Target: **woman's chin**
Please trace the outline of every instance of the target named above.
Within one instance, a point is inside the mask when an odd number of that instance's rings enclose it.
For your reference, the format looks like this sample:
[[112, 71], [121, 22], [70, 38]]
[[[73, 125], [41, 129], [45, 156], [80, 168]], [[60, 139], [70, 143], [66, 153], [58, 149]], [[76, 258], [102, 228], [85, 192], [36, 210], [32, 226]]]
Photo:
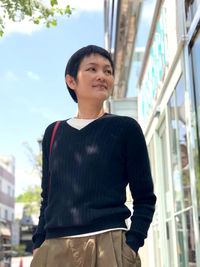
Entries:
[[108, 99], [109, 95], [107, 91], [100, 91], [96, 94], [96, 98], [100, 100], [101, 98], [101, 100], [105, 100]]

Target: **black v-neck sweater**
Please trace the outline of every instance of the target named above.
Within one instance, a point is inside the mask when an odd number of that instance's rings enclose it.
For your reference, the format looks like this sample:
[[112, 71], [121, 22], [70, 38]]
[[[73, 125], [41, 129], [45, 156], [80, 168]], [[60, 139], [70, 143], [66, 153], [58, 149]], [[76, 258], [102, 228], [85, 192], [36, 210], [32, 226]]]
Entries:
[[49, 155], [50, 140], [55, 123], [48, 126], [45, 132], [43, 140], [43, 167], [42, 190], [42, 201], [38, 227], [33, 237], [34, 248], [38, 248], [43, 242], [46, 239], [76, 235], [114, 228], [126, 228], [125, 219], [129, 217], [131, 213], [125, 205], [126, 197], [126, 187], [128, 183], [134, 200], [134, 212], [131, 218], [131, 228], [126, 234], [127, 244], [136, 252], [144, 244], [144, 240], [147, 236], [147, 232], [153, 216], [155, 206], [156, 198], [153, 192], [153, 186], [146, 144], [142, 131], [138, 123], [133, 119], [129, 117], [110, 114], [107, 113], [102, 116], [80, 130], [74, 128], [64, 121], [61, 121], [56, 133], [53, 143], [50, 160]]

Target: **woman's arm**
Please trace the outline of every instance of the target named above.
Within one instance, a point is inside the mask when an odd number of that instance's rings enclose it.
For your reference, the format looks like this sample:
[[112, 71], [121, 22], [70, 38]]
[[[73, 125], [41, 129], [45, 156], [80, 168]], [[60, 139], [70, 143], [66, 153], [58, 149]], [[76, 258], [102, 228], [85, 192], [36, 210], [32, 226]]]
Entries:
[[33, 236], [32, 240], [34, 244], [34, 249], [39, 248], [43, 242], [44, 242], [46, 233], [44, 228], [45, 224], [45, 220], [44, 213], [48, 203], [48, 193], [49, 173], [49, 151], [50, 141], [53, 125], [52, 127], [53, 124], [46, 129], [43, 139], [42, 144], [42, 184], [41, 182], [42, 194], [41, 192], [42, 199], [41, 203], [39, 220], [37, 228]]
[[137, 253], [138, 249], [144, 244], [144, 240], [147, 236], [147, 232], [151, 223], [155, 209], [156, 196], [155, 196], [153, 188], [153, 182], [151, 174], [149, 159], [145, 139], [142, 131], [139, 125], [136, 121], [131, 119], [127, 134], [126, 152], [127, 160], [126, 158], [127, 165], [126, 165], [129, 184], [131, 193], [134, 201], [133, 206], [133, 214], [131, 218], [131, 226], [130, 230], [126, 234], [126, 240], [128, 245]]

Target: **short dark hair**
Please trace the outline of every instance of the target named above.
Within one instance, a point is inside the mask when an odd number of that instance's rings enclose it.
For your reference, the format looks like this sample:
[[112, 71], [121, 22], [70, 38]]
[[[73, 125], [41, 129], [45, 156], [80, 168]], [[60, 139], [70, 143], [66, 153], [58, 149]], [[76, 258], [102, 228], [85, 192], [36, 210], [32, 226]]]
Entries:
[[[92, 54], [98, 54], [108, 59], [111, 65], [113, 73], [114, 73], [114, 66], [113, 61], [111, 57], [111, 54], [106, 50], [105, 49], [95, 45], [89, 45], [87, 46], [82, 48], [75, 52], [70, 58], [67, 64], [65, 71], [65, 78], [67, 74], [71, 76], [76, 80], [79, 67], [84, 57], [89, 56]], [[76, 103], [78, 102], [77, 97], [74, 91], [66, 83], [68, 90], [71, 96]]]

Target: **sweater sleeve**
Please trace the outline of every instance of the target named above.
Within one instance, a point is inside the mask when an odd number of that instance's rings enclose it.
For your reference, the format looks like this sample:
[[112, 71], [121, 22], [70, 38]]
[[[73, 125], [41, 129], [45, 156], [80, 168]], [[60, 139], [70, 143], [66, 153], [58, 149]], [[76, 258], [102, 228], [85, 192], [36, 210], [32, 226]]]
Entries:
[[45, 220], [44, 213], [48, 203], [48, 193], [49, 173], [49, 152], [50, 140], [53, 128], [53, 124], [48, 127], [47, 128], [44, 135], [42, 143], [42, 181], [41, 185], [42, 191], [41, 195], [42, 199], [41, 203], [39, 219], [38, 225], [34, 234], [33, 235], [32, 240], [34, 244], [33, 248], [35, 249], [40, 247], [43, 242], [44, 242], [46, 233], [44, 228], [45, 224]]
[[130, 229], [126, 234], [126, 242], [136, 253], [140, 247], [144, 245], [144, 240], [147, 236], [147, 232], [151, 223], [155, 209], [156, 197], [153, 190], [153, 183], [151, 173], [149, 160], [147, 148], [143, 133], [141, 128], [136, 121], [131, 119], [128, 129], [126, 148], [127, 161], [126, 162], [127, 169], [127, 173], [130, 189], [133, 199], [133, 214], [131, 218], [131, 225]]

